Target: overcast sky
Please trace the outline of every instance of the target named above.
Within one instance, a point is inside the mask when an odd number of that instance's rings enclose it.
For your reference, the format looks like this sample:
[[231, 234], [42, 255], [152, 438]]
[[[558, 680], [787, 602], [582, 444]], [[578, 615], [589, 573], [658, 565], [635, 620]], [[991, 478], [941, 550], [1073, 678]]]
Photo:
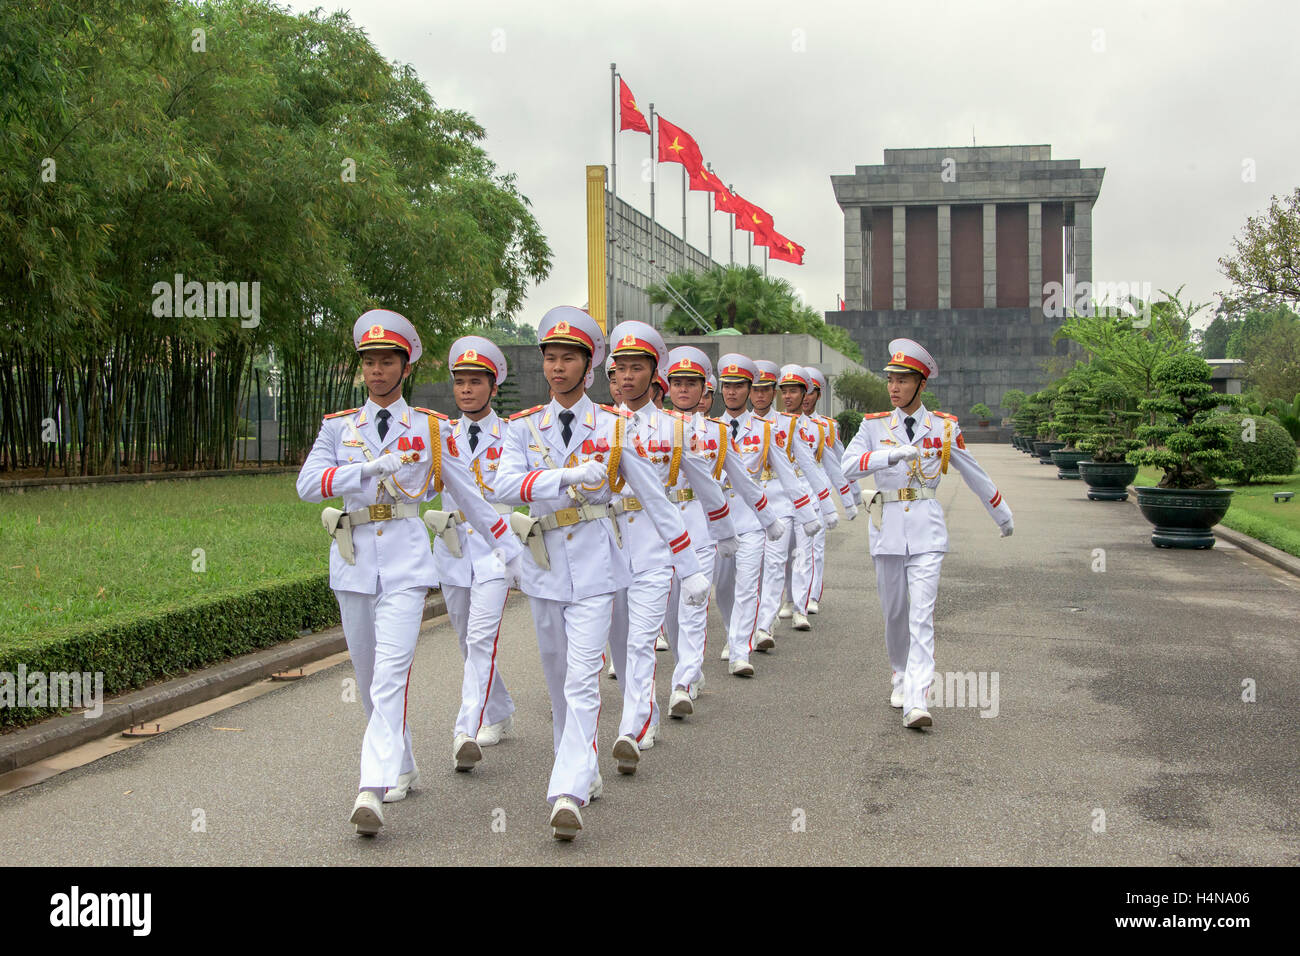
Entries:
[[[884, 148], [960, 146], [976, 145], [1051, 144], [1053, 157], [1107, 170], [1094, 212], [1094, 280], [1148, 283], [1213, 303], [1226, 284], [1216, 266], [1247, 218], [1300, 184], [1300, 6], [1293, 2], [1147, 2], [1107, 0], [1068, 3], [961, 0], [674, 2], [430, 2], [371, 0], [322, 6], [347, 9], [386, 57], [414, 65], [439, 105], [468, 111], [487, 129], [486, 148], [501, 172], [514, 172], [555, 252], [551, 277], [531, 292], [520, 319], [534, 325], [549, 306], [586, 302], [584, 166], [610, 163], [610, 62], [615, 62], [637, 99], [695, 136], [707, 161], [745, 197], [769, 210], [779, 231], [807, 248], [804, 266], [773, 262], [769, 273], [788, 278], [817, 310], [832, 309], [843, 288], [843, 220], [828, 177], [882, 161]], [[648, 213], [650, 192], [640, 176], [650, 137], [630, 131], [618, 133], [619, 195]], [[660, 164], [657, 219], [677, 233], [681, 225], [680, 166]], [[706, 246], [705, 194], [688, 194], [688, 241]], [[714, 257], [727, 261], [727, 216], [714, 214]], [[744, 234], [737, 236], [737, 260], [744, 262]], [[317, 3], [292, 3], [301, 12]]]

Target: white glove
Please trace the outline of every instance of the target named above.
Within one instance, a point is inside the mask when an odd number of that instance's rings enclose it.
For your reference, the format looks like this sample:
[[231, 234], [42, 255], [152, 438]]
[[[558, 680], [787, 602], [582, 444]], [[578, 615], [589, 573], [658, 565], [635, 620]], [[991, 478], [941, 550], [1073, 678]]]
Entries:
[[367, 477], [377, 477], [382, 480], [396, 473], [401, 467], [400, 459], [395, 453], [389, 452], [372, 461], [366, 462], [362, 467], [362, 476]]
[[910, 460], [915, 459], [920, 456], [920, 451], [913, 445], [907, 445], [891, 450], [888, 455], [888, 461], [892, 465], [904, 460]]
[[838, 514], [832, 513], [825, 517], [825, 523], [827, 530], [832, 530], [838, 526], [839, 522]]
[[851, 505], [846, 508], [846, 514], [847, 520], [851, 521], [855, 519], [858, 513], [858, 507]]
[[710, 591], [710, 580], [705, 574], [698, 572], [685, 577], [681, 583], [681, 589], [687, 605], [693, 607], [703, 606], [707, 602]]
[[520, 554], [517, 554], [505, 564], [504, 581], [507, 587], [517, 589], [521, 586], [523, 569], [522, 566], [522, 559]]
[[716, 546], [718, 555], [724, 558], [730, 558], [734, 557], [738, 550], [739, 544], [737, 537], [732, 536], [718, 541]]
[[822, 524], [819, 520], [814, 518], [803, 525], [803, 529], [807, 537], [812, 537], [822, 530]]
[[1014, 530], [1013, 520], [1009, 518], [999, 526], [1001, 533], [1001, 537], [1007, 537], [1012, 535]]
[[782, 521], [778, 519], [773, 521], [765, 530], [767, 540], [774, 542], [780, 540], [784, 533], [784, 526]]
[[605, 479], [607, 464], [592, 460], [575, 467], [563, 469], [561, 480], [562, 485], [596, 485]]

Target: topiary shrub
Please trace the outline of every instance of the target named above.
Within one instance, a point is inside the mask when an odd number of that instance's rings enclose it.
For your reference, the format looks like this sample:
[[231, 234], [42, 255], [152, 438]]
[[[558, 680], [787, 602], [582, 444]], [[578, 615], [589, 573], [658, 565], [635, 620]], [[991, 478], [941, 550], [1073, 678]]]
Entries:
[[847, 409], [837, 414], [835, 418], [838, 425], [840, 440], [845, 446], [852, 440], [863, 420], [863, 412]]
[[1271, 418], [1229, 413], [1214, 416], [1209, 420], [1229, 424], [1228, 457], [1233, 464], [1222, 472], [1222, 476], [1236, 483], [1248, 483], [1256, 478], [1272, 475], [1287, 476], [1297, 469], [1297, 446], [1287, 429]]
[[1173, 489], [1213, 489], [1217, 486], [1213, 476], [1224, 474], [1238, 466], [1225, 453], [1229, 446], [1228, 423], [1209, 421], [1226, 396], [1215, 393], [1209, 382], [1211, 369], [1205, 360], [1194, 354], [1182, 354], [1163, 359], [1153, 369], [1153, 383], [1158, 397], [1142, 400], [1138, 410], [1151, 414], [1155, 421], [1138, 429], [1136, 437], [1147, 444], [1146, 448], [1129, 453], [1127, 460], [1133, 464], [1154, 466], [1165, 472], [1158, 487]]

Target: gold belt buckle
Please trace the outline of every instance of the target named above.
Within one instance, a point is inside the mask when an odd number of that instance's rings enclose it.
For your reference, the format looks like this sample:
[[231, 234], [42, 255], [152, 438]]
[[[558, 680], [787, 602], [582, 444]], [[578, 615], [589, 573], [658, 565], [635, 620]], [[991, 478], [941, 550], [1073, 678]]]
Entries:
[[908, 488], [899, 489], [899, 500], [908, 501], [913, 501], [917, 500], [917, 490], [909, 487]]
[[580, 519], [577, 508], [567, 508], [555, 511], [554, 514], [556, 521], [558, 527], [567, 527], [579, 523]]
[[771, 469], [764, 469], [760, 476], [760, 480], [764, 482], [770, 481], [773, 477], [773, 473]]
[[369, 516], [371, 521], [377, 521], [388, 520], [393, 517], [391, 502], [368, 505]]
[[625, 511], [637, 511], [642, 509], [641, 504], [637, 498], [633, 496], [626, 496], [623, 498], [624, 508]]
[[688, 489], [680, 489], [677, 493], [677, 501], [682, 502], [691, 501], [695, 498], [693, 489], [686, 488]]

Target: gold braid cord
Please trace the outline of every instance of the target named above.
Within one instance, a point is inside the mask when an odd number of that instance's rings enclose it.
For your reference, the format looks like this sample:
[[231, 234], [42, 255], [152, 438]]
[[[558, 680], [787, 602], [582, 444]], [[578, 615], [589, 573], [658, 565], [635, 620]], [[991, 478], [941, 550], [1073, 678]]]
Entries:
[[789, 422], [789, 427], [787, 433], [787, 445], [786, 450], [789, 462], [795, 462], [794, 447], [794, 441], [799, 440], [796, 432], [795, 423], [795, 416], [788, 414]]
[[487, 485], [482, 476], [480, 460], [476, 458], [472, 464], [472, 470], [481, 493], [491, 493], [495, 491], [492, 487]]
[[425, 479], [418, 492], [414, 494], [410, 493], [397, 482], [396, 475], [391, 476], [394, 484], [404, 495], [414, 500], [422, 499], [427, 489], [431, 479], [437, 478], [434, 482], [434, 494], [440, 493], [443, 487], [441, 476], [441, 445], [438, 419], [434, 416], [428, 415], [431, 438], [431, 465]]
[[909, 462], [909, 475], [920, 483], [938, 478], [942, 474], [946, 474], [951, 448], [951, 436], [952, 424], [950, 420], [946, 420], [942, 449], [938, 466], [932, 474], [926, 474], [922, 468], [920, 457]]
[[946, 475], [949, 461], [952, 444], [951, 434], [952, 432], [952, 420], [945, 420], [945, 426], [943, 444], [941, 455], [941, 473]]
[[716, 466], [713, 472], [713, 478], [719, 481], [721, 475], [728, 450], [729, 444], [729, 440], [726, 431], [726, 425], [718, 421], [719, 429], [719, 453]]
[[684, 422], [680, 419], [674, 419], [673, 451], [666, 485], [668, 489], [676, 486], [679, 472], [684, 440]]
[[823, 453], [826, 443], [825, 429], [821, 422], [817, 422], [819, 438], [815, 456], [815, 460], [820, 463], [822, 459]]
[[607, 477], [611, 492], [620, 492], [624, 486], [625, 482], [618, 474], [618, 467], [622, 452], [624, 436], [623, 420], [621, 416], [615, 416], [614, 443], [609, 455], [607, 470]]

